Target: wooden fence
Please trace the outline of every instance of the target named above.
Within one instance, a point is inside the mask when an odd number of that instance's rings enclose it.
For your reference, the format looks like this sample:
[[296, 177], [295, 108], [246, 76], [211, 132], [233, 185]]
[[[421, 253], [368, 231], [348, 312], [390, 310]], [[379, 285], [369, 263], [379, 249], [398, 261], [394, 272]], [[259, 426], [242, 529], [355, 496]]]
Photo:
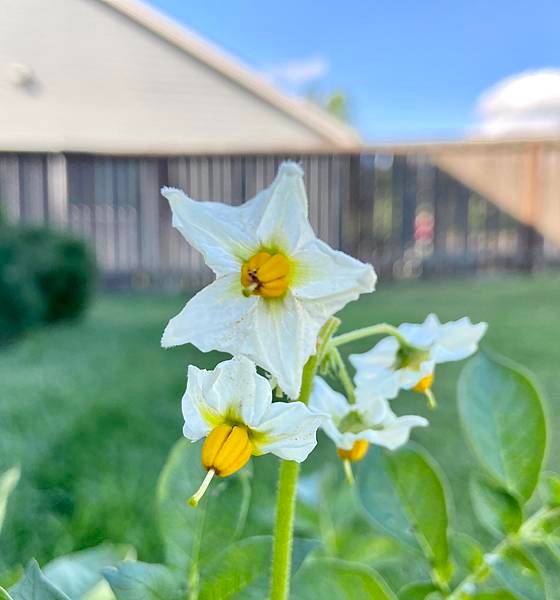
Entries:
[[[283, 156], [110, 157], [72, 154], [25, 154], [1, 153], [0, 158], [0, 202], [11, 219], [27, 223], [45, 223], [63, 227], [88, 240], [94, 248], [108, 284], [122, 286], [176, 285], [196, 289], [212, 278], [202, 260], [171, 227], [170, 207], [158, 192], [162, 184], [184, 188], [193, 198], [240, 203], [271, 182]], [[433, 164], [426, 152], [402, 154], [368, 153], [357, 155], [289, 156], [303, 164], [310, 203], [310, 219], [318, 235], [331, 245], [373, 263], [383, 277], [414, 277], [508, 269], [530, 269], [560, 260], [558, 248], [546, 243], [536, 231], [516, 220]]]

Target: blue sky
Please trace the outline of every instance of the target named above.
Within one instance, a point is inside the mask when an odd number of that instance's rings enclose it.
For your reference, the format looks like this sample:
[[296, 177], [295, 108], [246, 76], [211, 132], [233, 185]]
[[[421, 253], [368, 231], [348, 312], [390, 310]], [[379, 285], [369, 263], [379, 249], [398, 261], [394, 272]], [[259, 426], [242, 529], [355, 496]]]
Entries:
[[152, 5], [193, 29], [255, 69], [276, 75], [276, 83], [291, 93], [303, 93], [309, 85], [325, 90], [343, 89], [350, 98], [353, 122], [366, 138], [374, 140], [397, 140], [459, 137], [476, 119], [475, 108], [478, 96], [501, 79], [527, 70], [560, 66], [560, 2], [556, 0], [417, 0], [383, 1], [285, 0], [280, 2], [249, 0], [148, 0]]

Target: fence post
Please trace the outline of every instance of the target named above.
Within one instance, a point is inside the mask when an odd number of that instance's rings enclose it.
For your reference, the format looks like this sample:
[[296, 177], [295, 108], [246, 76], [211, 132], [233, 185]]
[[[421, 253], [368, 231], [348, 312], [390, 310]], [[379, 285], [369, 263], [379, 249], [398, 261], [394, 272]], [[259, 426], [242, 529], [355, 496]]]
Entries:
[[522, 265], [522, 269], [532, 272], [540, 260], [542, 253], [544, 240], [536, 229], [539, 219], [540, 208], [539, 203], [539, 178], [541, 145], [536, 143], [530, 145], [525, 159], [524, 172], [524, 185], [523, 196], [525, 241], [524, 256]]
[[47, 217], [50, 224], [61, 227], [66, 226], [68, 221], [68, 172], [65, 154], [53, 154], [47, 156]]

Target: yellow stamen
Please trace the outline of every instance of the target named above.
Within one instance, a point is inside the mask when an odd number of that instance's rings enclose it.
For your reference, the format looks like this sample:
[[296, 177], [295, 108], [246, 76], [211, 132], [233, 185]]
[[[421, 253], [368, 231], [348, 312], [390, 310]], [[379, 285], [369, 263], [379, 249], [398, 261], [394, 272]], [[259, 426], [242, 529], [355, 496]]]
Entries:
[[248, 430], [243, 425], [233, 425], [223, 424], [214, 428], [207, 437], [202, 447], [201, 458], [202, 463], [208, 472], [197, 492], [187, 502], [195, 508], [207, 489], [214, 475], [226, 477], [240, 470], [249, 460], [254, 450], [253, 445], [249, 438]]
[[267, 252], [259, 252], [243, 264], [241, 271], [241, 281], [244, 295], [259, 295], [264, 298], [275, 298], [283, 296], [289, 287], [290, 264], [287, 258], [281, 254], [271, 254]]
[[356, 440], [350, 450], [343, 449], [339, 448], [337, 450], [339, 456], [345, 461], [349, 461], [354, 462], [362, 460], [366, 455], [368, 450], [369, 444], [366, 440]]
[[434, 374], [430, 373], [421, 379], [413, 388], [414, 392], [424, 393], [431, 388], [434, 380]]

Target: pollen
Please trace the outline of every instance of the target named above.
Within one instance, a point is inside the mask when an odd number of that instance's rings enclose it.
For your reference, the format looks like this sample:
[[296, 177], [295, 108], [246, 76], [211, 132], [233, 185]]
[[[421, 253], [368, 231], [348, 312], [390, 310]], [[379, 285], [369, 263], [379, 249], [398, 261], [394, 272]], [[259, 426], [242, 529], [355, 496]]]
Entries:
[[273, 254], [263, 251], [256, 254], [243, 264], [241, 271], [241, 283], [243, 287], [243, 292], [245, 296], [258, 295], [264, 298], [277, 298], [283, 296], [286, 292], [289, 286], [290, 264], [288, 259], [280, 253]]
[[424, 393], [428, 391], [431, 387], [433, 383], [434, 377], [433, 372], [424, 377], [415, 385], [413, 389], [415, 392]]
[[339, 448], [337, 450], [338, 454], [342, 459], [346, 461], [350, 461], [354, 462], [362, 460], [365, 456], [368, 450], [369, 445], [366, 440], [356, 440], [350, 450], [347, 450]]

